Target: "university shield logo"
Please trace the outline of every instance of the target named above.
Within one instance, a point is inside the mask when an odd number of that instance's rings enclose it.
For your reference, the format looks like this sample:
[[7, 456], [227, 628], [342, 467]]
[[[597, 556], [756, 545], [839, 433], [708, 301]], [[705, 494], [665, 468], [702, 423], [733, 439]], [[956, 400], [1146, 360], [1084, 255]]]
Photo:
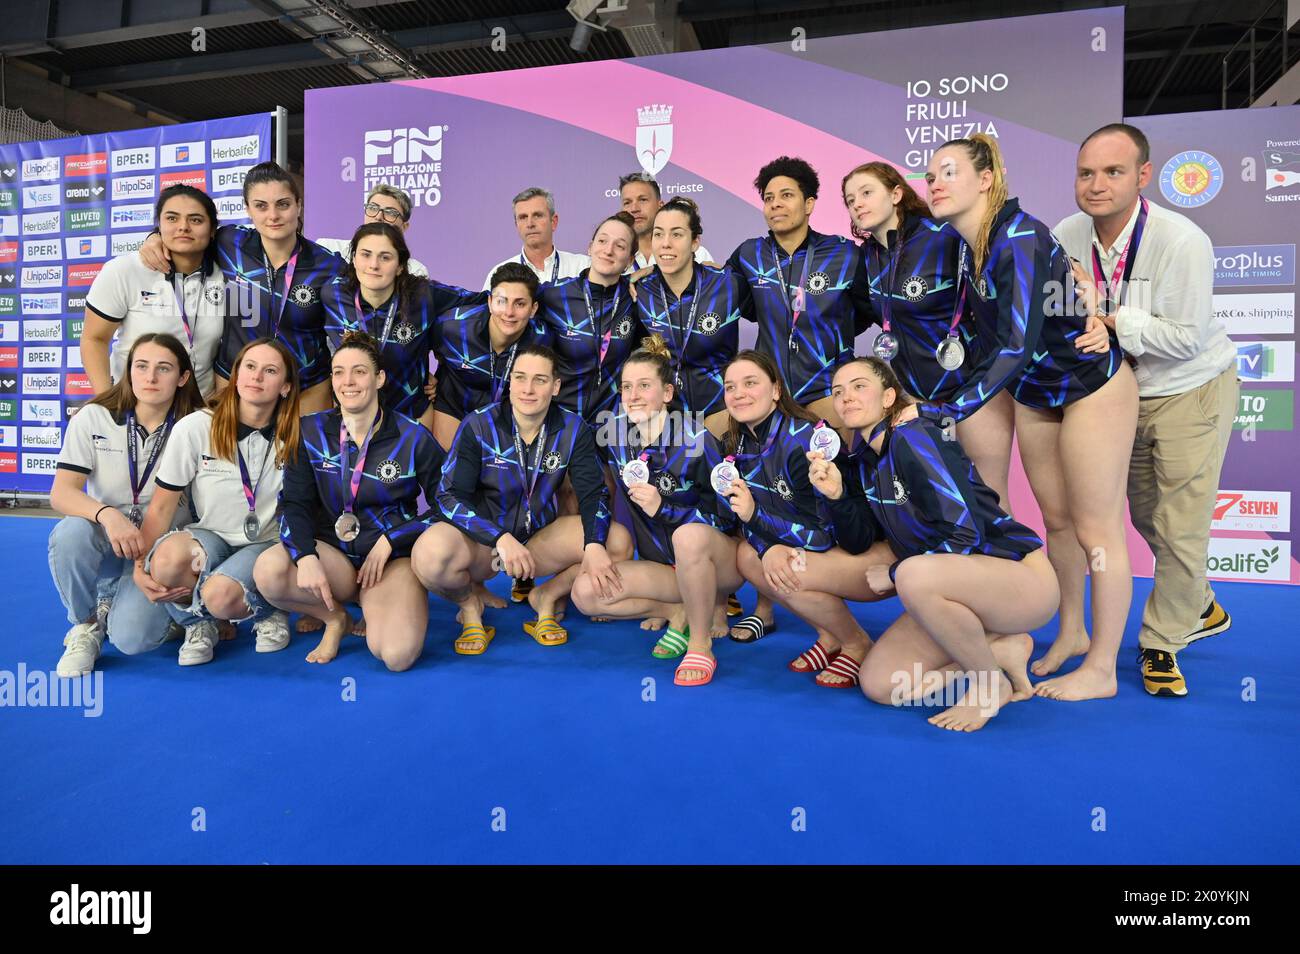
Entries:
[[671, 123], [672, 105], [649, 105], [638, 109], [638, 125], [636, 137], [636, 149], [638, 161], [645, 172], [653, 176], [658, 174], [667, 164], [671, 155], [673, 140], [673, 128]]

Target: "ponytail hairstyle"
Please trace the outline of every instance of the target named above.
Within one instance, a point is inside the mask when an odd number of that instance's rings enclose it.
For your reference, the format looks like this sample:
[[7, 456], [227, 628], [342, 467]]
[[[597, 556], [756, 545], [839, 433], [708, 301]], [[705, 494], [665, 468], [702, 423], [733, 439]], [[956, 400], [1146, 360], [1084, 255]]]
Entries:
[[635, 221], [631, 214], [625, 211], [619, 211], [609, 216], [600, 222], [593, 232], [591, 241], [594, 241], [596, 236], [604, 225], [610, 222], [617, 222], [625, 226], [630, 232], [632, 239], [632, 244], [635, 245], [637, 240], [635, 228]]
[[666, 202], [656, 213], [656, 218], [666, 212], [677, 212], [685, 215], [688, 219], [690, 232], [693, 239], [699, 239], [703, 232], [698, 204], [691, 199], [683, 196], [676, 196]]
[[[346, 349], [359, 350], [367, 356], [376, 376], [383, 370], [378, 340], [368, 333], [360, 330], [349, 330], [343, 336], [339, 345], [334, 351], [335, 355]], [[339, 406], [338, 399], [331, 386], [331, 397], [335, 407]]]
[[639, 348], [632, 352], [623, 364], [624, 372], [628, 365], [635, 363], [640, 364], [648, 364], [654, 367], [657, 375], [663, 385], [673, 385], [673, 376], [671, 366], [671, 354], [665, 339], [656, 333], [642, 339]]
[[350, 242], [347, 268], [344, 276], [343, 291], [350, 296], [355, 296], [360, 287], [355, 266], [355, 257], [360, 241], [369, 236], [381, 236], [392, 244], [398, 257], [399, 269], [395, 282], [395, 289], [399, 302], [399, 318], [406, 319], [409, 315], [409, 308], [418, 295], [424, 280], [411, 274], [409, 270], [410, 253], [401, 230], [384, 222], [372, 222], [361, 225], [355, 232]]
[[197, 384], [190, 356], [179, 340], [170, 334], [160, 333], [148, 333], [140, 336], [132, 344], [128, 353], [124, 372], [120, 380], [88, 403], [105, 407], [114, 417], [122, 416], [136, 408], [137, 398], [132, 388], [130, 371], [137, 349], [143, 344], [155, 344], [171, 351], [182, 375], [188, 374], [187, 380], [176, 388], [171, 407], [176, 420], [204, 407], [204, 401]]
[[1008, 198], [1008, 191], [1004, 161], [997, 140], [986, 133], [977, 133], [968, 138], [954, 139], [944, 143], [939, 149], [961, 146], [972, 162], [977, 175], [987, 170], [992, 172], [992, 181], [987, 197], [987, 207], [981, 222], [975, 246], [972, 250], [974, 259], [974, 275], [979, 276], [986, 263], [990, 242], [990, 231], [993, 223]]
[[[802, 420], [816, 424], [820, 419], [796, 403], [783, 382], [775, 361], [765, 353], [750, 349], [746, 349], [738, 352], [723, 369], [724, 376], [737, 363], [748, 362], [758, 366], [765, 376], [780, 389], [776, 408], [785, 418]], [[736, 421], [729, 413], [727, 431], [722, 441], [727, 454], [731, 454], [736, 452], [744, 425]]]
[[274, 414], [276, 466], [282, 467], [291, 460], [296, 461], [300, 442], [300, 388], [297, 361], [286, 346], [275, 338], [262, 337], [249, 342], [239, 352], [231, 366], [232, 374], [227, 386], [213, 402], [213, 417], [211, 425], [211, 445], [215, 456], [232, 462], [236, 460], [239, 418], [238, 374], [246, 354], [254, 347], [265, 346], [273, 348], [280, 355], [290, 387], [288, 395], [279, 400]]
[[[912, 217], [928, 217], [931, 213], [928, 205], [916, 192], [892, 164], [881, 161], [875, 161], [858, 165], [842, 178], [841, 195], [844, 199], [846, 208], [851, 205], [845, 193], [849, 180], [858, 175], [866, 175], [878, 181], [888, 193], [892, 193], [895, 188], [902, 188], [902, 196], [895, 206], [898, 221], [897, 230], [901, 235], [905, 223]], [[861, 231], [850, 215], [851, 234], [860, 241], [868, 238], [868, 233]]]
[[856, 356], [839, 366], [835, 372], [836, 376], [842, 370], [856, 364], [864, 364], [881, 383], [883, 390], [893, 389], [896, 395], [894, 403], [890, 407], [885, 409], [888, 427], [892, 430], [903, 410], [916, 402], [909, 396], [889, 363], [871, 354], [871, 356]]

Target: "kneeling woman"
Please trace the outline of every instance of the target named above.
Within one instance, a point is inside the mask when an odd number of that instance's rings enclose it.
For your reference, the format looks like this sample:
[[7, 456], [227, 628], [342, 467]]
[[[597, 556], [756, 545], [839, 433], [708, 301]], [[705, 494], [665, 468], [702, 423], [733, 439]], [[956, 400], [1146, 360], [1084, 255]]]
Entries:
[[[553, 646], [567, 641], [567, 632], [557, 623], [558, 612], [580, 572], [591, 576], [598, 592], [609, 595], [622, 587], [614, 563], [631, 555], [631, 537], [621, 525], [612, 525], [593, 432], [577, 414], [552, 403], [561, 386], [554, 352], [542, 345], [520, 345], [510, 371], [508, 399], [469, 413], [458, 428], [437, 490], [437, 502], [447, 522], [434, 524], [416, 541], [411, 564], [425, 588], [459, 605], [462, 634], [456, 642], [456, 652], [469, 655], [483, 654], [496, 632], [482, 623], [483, 604], [473, 585], [491, 578], [500, 567], [516, 579], [552, 578], [531, 590], [527, 599], [539, 618], [523, 627], [540, 645]], [[557, 516], [558, 490], [567, 473], [579, 503], [579, 515]]]
[[[120, 380], [79, 411], [68, 424], [50, 497], [51, 506], [63, 516], [50, 535], [48, 546], [51, 575], [72, 626], [64, 639], [65, 649], [57, 667], [58, 675], [72, 677], [93, 671], [106, 635], [121, 652], [131, 655], [157, 648], [165, 639], [170, 620], [164, 608], [148, 601], [132, 582], [133, 564], [145, 552], [139, 523], [154, 491], [150, 478], [175, 422], [203, 405], [185, 346], [170, 334], [147, 333], [136, 338], [129, 350]], [[97, 587], [102, 581], [115, 588], [105, 618], [97, 605]]]
[[686, 655], [680, 668], [683, 674], [706, 672], [704, 677], [675, 679], [678, 685], [702, 685], [709, 682], [716, 665], [711, 648], [711, 622], [721, 601], [743, 582], [736, 567], [737, 540], [727, 535], [735, 524], [728, 507], [719, 515], [716, 496], [709, 485], [710, 470], [721, 461], [720, 447], [713, 437], [686, 415], [668, 413], [674, 392], [670, 354], [663, 339], [654, 334], [626, 360], [622, 370], [621, 411], [604, 431], [608, 468], [627, 500], [639, 559], [623, 561], [616, 566], [623, 583], [621, 591], [602, 597], [591, 577], [579, 577], [572, 590], [575, 606], [589, 615], [625, 618], [662, 615], [669, 619], [669, 629], [652, 651], [658, 659]]
[[[253, 621], [258, 653], [285, 649], [289, 639], [286, 613], [270, 610], [254, 588], [253, 571], [257, 557], [277, 539], [276, 507], [285, 465], [297, 456], [299, 443], [299, 384], [293, 356], [286, 346], [276, 339], [260, 338], [241, 348], [232, 367], [233, 384], [222, 391], [213, 409], [199, 411], [177, 422], [159, 467], [154, 494], [142, 527], [146, 557], [136, 561], [135, 583], [150, 600], [164, 603], [173, 619], [185, 626], [186, 635], [177, 660], [184, 666], [211, 662], [218, 637], [217, 621]], [[186, 489], [198, 519], [181, 530], [163, 533], [171, 526], [183, 493]]]
[[[872, 564], [888, 565], [894, 558], [887, 544], [880, 543], [855, 557], [838, 546], [830, 530], [829, 513], [809, 480], [809, 453], [836, 459], [841, 447], [835, 430], [796, 404], [781, 385], [778, 369], [770, 356], [754, 351], [742, 351], [725, 369], [726, 404], [732, 420], [724, 445], [733, 478], [726, 495], [740, 522], [745, 540], [738, 549], [738, 569], [761, 594], [783, 605], [817, 629], [818, 641], [788, 665], [793, 672], [819, 672], [815, 683], [830, 688], [851, 688], [872, 641], [846, 606], [845, 600], [870, 601], [881, 599], [862, 574]], [[816, 580], [821, 590], [809, 589], [808, 580]]]
[[957, 442], [947, 438], [939, 425], [923, 418], [899, 419], [908, 402], [890, 366], [875, 358], [859, 358], [839, 368], [834, 378], [833, 399], [840, 418], [856, 432], [852, 466], [840, 469], [819, 460], [810, 460], [810, 480], [829, 501], [837, 538], [848, 551], [862, 551], [884, 537], [900, 559], [891, 566], [872, 566], [866, 574], [873, 589], [882, 593], [895, 588], [906, 611], [882, 636], [861, 668], [861, 686], [868, 698], [886, 705], [917, 704], [941, 688], [946, 699], [955, 676], [966, 677], [967, 687], [955, 704], [928, 720], [939, 727], [960, 731], [979, 730], [1003, 705], [1032, 695], [1026, 668], [1033, 644], [1026, 631], [1047, 623], [1056, 611], [1060, 597], [1055, 575], [1038, 537], [998, 508], [998, 495], [985, 484]]
[[281, 542], [260, 554], [253, 575], [262, 597], [279, 609], [310, 615], [326, 625], [321, 643], [306, 657], [309, 662], [328, 663], [334, 658], [351, 620], [341, 603], [358, 601], [367, 622], [366, 637], [371, 653], [393, 671], [409, 670], [422, 653], [427, 622], [427, 593], [411, 570], [410, 549], [431, 522], [417, 516], [420, 493], [433, 500], [444, 455], [429, 431], [411, 419], [383, 408], [379, 397], [386, 384], [378, 342], [369, 335], [356, 331], [345, 334], [332, 358], [332, 387], [338, 408], [302, 419], [302, 454], [286, 468], [281, 499]]

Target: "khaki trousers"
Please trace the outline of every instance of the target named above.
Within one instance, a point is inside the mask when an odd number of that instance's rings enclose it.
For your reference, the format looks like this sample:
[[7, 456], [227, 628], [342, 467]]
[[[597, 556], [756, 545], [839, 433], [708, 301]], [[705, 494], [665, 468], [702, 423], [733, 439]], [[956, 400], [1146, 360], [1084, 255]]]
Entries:
[[1201, 616], [1214, 597], [1206, 577], [1209, 536], [1221, 471], [1239, 399], [1239, 386], [1235, 364], [1213, 379], [1193, 390], [1177, 395], [1141, 399], [1128, 481], [1128, 498], [1131, 520], [1155, 556], [1154, 586], [1144, 608], [1139, 640], [1140, 646], [1175, 653], [1187, 644], [1187, 638], [1199, 625]]

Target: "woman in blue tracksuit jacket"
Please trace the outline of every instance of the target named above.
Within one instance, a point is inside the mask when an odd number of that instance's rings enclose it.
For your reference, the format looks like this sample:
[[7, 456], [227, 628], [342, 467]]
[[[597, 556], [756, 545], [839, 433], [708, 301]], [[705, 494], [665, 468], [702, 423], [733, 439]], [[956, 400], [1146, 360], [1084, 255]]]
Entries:
[[875, 357], [857, 359], [836, 371], [833, 392], [838, 414], [856, 432], [848, 466], [837, 467], [810, 455], [810, 479], [829, 509], [838, 540], [848, 552], [862, 552], [884, 538], [898, 559], [890, 566], [874, 565], [867, 570], [867, 582], [878, 593], [896, 590], [906, 611], [873, 647], [859, 676], [867, 698], [886, 704], [920, 704], [949, 683], [952, 669], [975, 679], [963, 694], [950, 691], [952, 706], [929, 720], [940, 727], [961, 731], [978, 730], [1005, 703], [1031, 695], [1026, 668], [1033, 641], [1025, 632], [1047, 622], [1056, 611], [1059, 595], [1054, 572], [1038, 537], [999, 508], [996, 495], [983, 481], [959, 445], [925, 417], [902, 421], [900, 413], [909, 402], [889, 365]]
[[[847, 608], [845, 599], [868, 601], [880, 598], [868, 588], [862, 573], [869, 562], [893, 563], [893, 555], [883, 541], [865, 556], [853, 557], [838, 546], [831, 528], [830, 514], [809, 481], [807, 455], [815, 440], [835, 432], [798, 406], [783, 388], [775, 360], [759, 351], [741, 351], [725, 370], [726, 401], [731, 423], [723, 442], [725, 458], [737, 472], [725, 495], [740, 522], [743, 539], [738, 551], [738, 568], [760, 594], [782, 604], [817, 629], [819, 642], [789, 664], [793, 672], [818, 672], [817, 685], [841, 689], [856, 685], [857, 669], [872, 641]], [[805, 591], [805, 581], [843, 573], [848, 565], [855, 569], [851, 583], [839, 593]]]
[[[947, 143], [935, 153], [927, 173], [934, 216], [953, 225], [963, 238], [962, 277], [968, 288], [979, 355], [966, 387], [945, 401], [920, 407], [919, 413], [941, 424], [966, 418], [1004, 387], [1015, 400], [1015, 424], [1024, 468], [1042, 512], [1061, 591], [1061, 619], [1056, 645], [1033, 669], [1040, 676], [1054, 671], [1067, 657], [1088, 652], [1082, 665], [1067, 675], [1042, 683], [1036, 691], [1045, 696], [1068, 701], [1114, 696], [1117, 686], [1115, 666], [1133, 592], [1125, 525], [1126, 483], [1138, 412], [1137, 381], [1114, 340], [1104, 352], [1092, 353], [1079, 340], [1099, 319], [1074, 306], [1070, 260], [1047, 227], [1008, 198], [1003, 161], [995, 138], [981, 134]], [[1091, 563], [1092, 640], [1087, 640], [1083, 615], [1084, 575]]]

